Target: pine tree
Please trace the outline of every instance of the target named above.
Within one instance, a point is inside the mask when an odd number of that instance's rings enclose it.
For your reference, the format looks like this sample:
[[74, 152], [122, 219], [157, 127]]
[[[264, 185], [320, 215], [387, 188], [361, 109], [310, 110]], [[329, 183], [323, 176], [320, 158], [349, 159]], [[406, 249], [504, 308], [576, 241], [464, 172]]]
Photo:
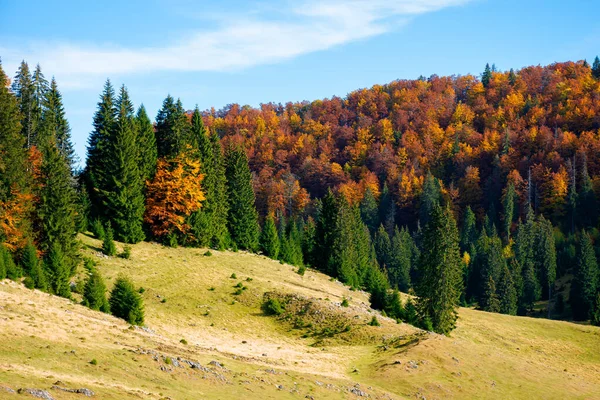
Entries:
[[500, 279], [498, 284], [497, 291], [498, 296], [500, 303], [499, 308], [499, 312], [505, 314], [516, 315], [517, 311], [517, 294], [514, 282], [512, 278], [512, 275], [507, 265], [505, 265], [500, 275]]
[[429, 172], [428, 172], [423, 185], [423, 190], [420, 198], [421, 204], [419, 211], [420, 215], [420, 222], [423, 226], [427, 225], [431, 215], [436, 205], [442, 205], [441, 188], [440, 181]]
[[108, 152], [110, 144], [110, 139], [116, 121], [115, 96], [111, 81], [107, 80], [96, 112], [94, 116], [93, 125], [95, 127], [88, 140], [87, 155], [85, 175], [87, 188], [91, 204], [90, 215], [92, 219], [100, 218], [104, 223], [108, 218], [107, 211], [104, 206], [104, 194], [110, 190], [110, 180], [112, 176], [112, 172], [108, 163]]
[[489, 63], [487, 63], [485, 67], [485, 69], [482, 75], [481, 81], [484, 87], [487, 88], [489, 85], [490, 81], [492, 77], [492, 71], [489, 65]]
[[303, 226], [302, 237], [302, 246], [303, 258], [306, 264], [314, 267], [314, 250], [316, 247], [315, 234], [316, 236], [316, 225], [313, 218], [309, 216], [306, 222]]
[[110, 310], [113, 315], [124, 320], [133, 325], [143, 325], [144, 321], [144, 312], [143, 301], [141, 297], [134, 288], [134, 286], [130, 279], [120, 275], [116, 280], [113, 288], [110, 294], [109, 302], [110, 306]]
[[156, 141], [158, 152], [158, 158], [164, 157], [169, 158], [175, 156], [185, 149], [186, 145], [191, 144], [189, 138], [189, 126], [186, 115], [180, 100], [175, 101], [173, 97], [169, 95], [164, 101], [161, 109], [160, 109], [156, 118]]
[[430, 220], [423, 231], [423, 251], [420, 258], [419, 267], [421, 278], [417, 286], [418, 308], [422, 319], [430, 318], [434, 331], [440, 333], [447, 334], [455, 328], [457, 316], [456, 310], [462, 289], [462, 272], [459, 248], [459, 241], [458, 232], [454, 218], [449, 207], [443, 208], [437, 204], [433, 208]]
[[272, 215], [270, 213], [266, 219], [261, 233], [260, 240], [260, 247], [263, 253], [267, 256], [273, 259], [277, 259], [279, 254], [279, 239], [277, 229]]
[[213, 248], [222, 249], [226, 247], [230, 241], [228, 227], [229, 201], [227, 188], [226, 167], [223, 155], [223, 152], [218, 134], [214, 131], [210, 136], [210, 142], [212, 146], [213, 162], [213, 199], [211, 203], [212, 213], [212, 229], [213, 235], [211, 244]]
[[4, 245], [0, 244], [0, 264], [3, 264], [0, 268], [0, 276], [2, 279], [6, 278], [16, 280], [22, 276], [22, 271], [15, 263], [12, 255]]
[[364, 196], [360, 204], [361, 217], [373, 235], [377, 229], [380, 223], [379, 211], [379, 207], [377, 201], [369, 187], [365, 192]]
[[513, 69], [511, 68], [509, 72], [509, 82], [511, 86], [514, 86], [516, 83], [517, 77]]
[[143, 104], [138, 109], [135, 119], [137, 135], [137, 139], [139, 155], [139, 166], [142, 182], [144, 183], [148, 180], [152, 179], [156, 171], [157, 161], [157, 151], [156, 138], [154, 132], [154, 128]]
[[370, 306], [375, 309], [383, 310], [387, 306], [389, 284], [384, 273], [375, 262], [369, 269], [366, 281], [366, 288], [369, 293]]
[[380, 225], [374, 236], [374, 246], [377, 260], [380, 266], [384, 268], [389, 268], [391, 256], [392, 256], [392, 246], [390, 238], [388, 234], [383, 225]]
[[405, 227], [400, 230], [396, 226], [391, 242], [391, 255], [387, 269], [390, 283], [392, 286], [404, 292], [408, 291], [411, 285], [411, 276], [410, 276], [412, 261], [416, 247], [413, 240], [408, 231]]
[[596, 56], [593, 63], [591, 71], [593, 77], [600, 80], [600, 58], [597, 56]]
[[490, 312], [500, 312], [500, 301], [497, 294], [496, 285], [492, 277], [493, 276], [489, 276], [485, 284], [484, 291], [483, 300], [481, 306], [483, 310]]
[[106, 287], [102, 278], [98, 271], [94, 269], [91, 273], [86, 282], [84, 288], [83, 299], [82, 304], [93, 310], [98, 310], [107, 313], [111, 310], [106, 296]]
[[571, 285], [570, 300], [573, 313], [574, 320], [585, 320], [591, 317], [594, 305], [596, 293], [598, 289], [598, 265], [591, 239], [588, 233], [584, 230], [580, 234], [577, 252], [577, 263], [573, 280]]
[[115, 235], [119, 240], [128, 243], [137, 243], [145, 238], [142, 226], [145, 208], [143, 191], [144, 187], [138, 163], [139, 150], [137, 140], [136, 126], [134, 122], [133, 107], [126, 89], [123, 85], [116, 105], [118, 113], [114, 128], [110, 133], [109, 140], [106, 151], [106, 162], [112, 172], [110, 182], [103, 194], [104, 204], [109, 213], [109, 217], [114, 225]]
[[591, 324], [596, 326], [600, 326], [600, 290], [596, 296], [594, 307], [591, 314]]
[[22, 127], [21, 134], [25, 138], [27, 147], [29, 147], [34, 143], [35, 129], [35, 89], [28, 64], [24, 61], [22, 61], [16, 75], [15, 76], [11, 88], [17, 99], [22, 117], [21, 126]]
[[47, 254], [45, 263], [46, 271], [52, 292], [59, 296], [70, 298], [71, 296], [69, 278], [69, 267], [65, 263], [63, 254], [59, 246], [52, 245]]
[[593, 190], [593, 184], [587, 168], [587, 161], [584, 157], [581, 180], [581, 189], [579, 195], [578, 213], [580, 218], [580, 226], [587, 228], [592, 228], [597, 225], [598, 217], [598, 211], [596, 195]]
[[46, 106], [46, 100], [47, 94], [50, 89], [49, 85], [42, 72], [39, 64], [38, 63], [33, 74], [32, 80], [33, 90], [33, 113], [32, 118], [33, 132], [33, 136], [28, 144], [28, 147], [35, 145], [39, 147], [39, 139], [42, 121], [42, 115]]
[[483, 309], [487, 311], [495, 312], [499, 311], [498, 295], [496, 292], [496, 282], [499, 282], [500, 276], [506, 265], [506, 261], [503, 254], [503, 250], [501, 240], [497, 236], [488, 237], [486, 249], [478, 249], [477, 253], [481, 260], [480, 270], [482, 286], [480, 290], [480, 304]]
[[228, 189], [228, 197], [231, 204], [236, 206], [229, 209], [229, 229], [233, 241], [237, 244], [238, 248], [254, 251], [258, 245], [259, 229], [257, 212], [255, 206], [255, 197], [252, 185], [252, 175], [250, 171], [246, 154], [244, 149], [240, 147], [230, 147], [227, 153], [227, 162], [226, 173]]
[[24, 269], [24, 273], [32, 279], [35, 288], [42, 290], [48, 290], [48, 286], [44, 269], [41, 261], [37, 255], [37, 251], [34, 245], [30, 241], [23, 251], [21, 259], [21, 263]]
[[536, 269], [539, 281], [541, 285], [542, 293], [542, 298], [546, 299], [550, 299], [552, 295], [552, 287], [556, 279], [557, 264], [556, 251], [553, 227], [551, 222], [540, 216], [537, 226], [535, 244], [535, 253]]
[[470, 206], [467, 207], [464, 213], [461, 234], [460, 247], [462, 251], [469, 251], [474, 244], [476, 243], [478, 235], [476, 225], [476, 218]]
[[45, 252], [49, 252], [52, 248], [56, 248], [60, 251], [61, 262], [67, 269], [67, 275], [73, 274], [75, 270], [78, 247], [76, 239], [77, 230], [75, 225], [76, 207], [76, 194], [70, 166], [68, 161], [58, 148], [56, 137], [52, 134], [43, 145], [42, 152], [43, 156], [41, 168], [41, 180], [44, 184], [39, 193], [38, 217], [41, 222], [40, 237], [40, 248]]
[[44, 99], [44, 107], [41, 119], [41, 123], [38, 144], [48, 140], [55, 141], [58, 149], [61, 154], [67, 161], [70, 168], [72, 168], [75, 158], [75, 152], [72, 144], [69, 124], [65, 116], [65, 112], [62, 102], [62, 96], [57, 86], [55, 79], [53, 77], [49, 90], [47, 90]]
[[329, 270], [329, 261], [331, 257], [334, 242], [338, 233], [337, 230], [337, 224], [339, 208], [339, 202], [329, 189], [327, 193], [323, 198], [321, 204], [321, 208], [317, 216], [315, 234], [315, 241], [314, 252], [312, 258], [315, 267], [331, 276], [335, 276], [335, 271]]
[[214, 225], [213, 221], [215, 209], [218, 205], [215, 204], [216, 179], [214, 154], [213, 153], [213, 146], [208, 136], [199, 111], [197, 106], [192, 116], [191, 136], [192, 146], [194, 150], [198, 155], [201, 165], [201, 170], [205, 176], [203, 180], [203, 188], [206, 199], [203, 204], [203, 207], [191, 216], [190, 221], [194, 236], [201, 247], [210, 246], [214, 235]]
[[570, 179], [569, 190], [568, 195], [567, 206], [568, 226], [571, 234], [575, 233], [577, 218], [577, 213], [578, 195], [576, 185], [576, 178], [575, 163], [573, 160], [572, 167], [572, 171]]
[[[396, 206], [392, 195], [386, 183], [384, 186], [382, 193], [380, 197], [379, 212], [379, 220], [381, 224], [383, 224], [389, 236], [393, 235], [393, 230], [396, 224]], [[379, 226], [375, 225], [375, 229]]]
[[536, 224], [534, 219], [533, 210], [529, 206], [525, 223], [519, 223], [516, 234], [514, 248], [516, 261], [521, 274], [519, 288], [519, 313], [522, 314], [529, 310], [531, 310], [534, 304], [541, 297], [541, 288], [536, 274], [535, 265], [535, 246]]
[[110, 256], [115, 256], [116, 254], [116, 246], [114, 242], [114, 236], [111, 224], [109, 222], [105, 228], [105, 232], [102, 247], [102, 251], [105, 255]]

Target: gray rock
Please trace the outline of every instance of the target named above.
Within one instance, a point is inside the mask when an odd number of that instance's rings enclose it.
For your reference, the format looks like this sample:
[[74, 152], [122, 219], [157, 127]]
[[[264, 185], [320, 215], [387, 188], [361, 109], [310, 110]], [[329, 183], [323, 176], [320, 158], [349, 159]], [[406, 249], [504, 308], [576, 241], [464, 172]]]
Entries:
[[39, 398], [46, 400], [54, 400], [54, 399], [50, 394], [50, 393], [44, 390], [31, 388], [20, 388], [18, 391], [19, 394], [24, 394], [22, 393], [28, 394], [34, 397]]
[[87, 388], [71, 389], [61, 387], [56, 384], [52, 386], [52, 389], [56, 390], [60, 390], [66, 392], [80, 394], [82, 394], [87, 397], [91, 397], [95, 395], [93, 391]]

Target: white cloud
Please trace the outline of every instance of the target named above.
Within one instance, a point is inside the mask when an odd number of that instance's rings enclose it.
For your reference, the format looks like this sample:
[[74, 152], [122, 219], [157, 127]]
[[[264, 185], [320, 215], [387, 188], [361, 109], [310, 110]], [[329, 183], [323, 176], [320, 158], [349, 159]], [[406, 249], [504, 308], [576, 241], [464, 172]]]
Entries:
[[107, 76], [141, 72], [172, 71], [218, 71], [247, 68], [252, 66], [277, 62], [362, 39], [372, 37], [396, 29], [413, 16], [465, 3], [470, 0], [300, 0], [289, 6], [281, 5], [284, 19], [278, 21], [263, 12], [252, 13], [252, 17], [238, 16], [228, 16], [213, 31], [199, 31], [166, 47], [124, 48], [117, 45], [110, 47], [76, 43], [32, 43], [27, 48], [13, 49], [0, 49], [5, 58], [7, 70], [15, 69], [21, 58], [38, 61], [45, 71], [51, 71], [56, 74], [64, 89], [85, 87], [91, 82]]

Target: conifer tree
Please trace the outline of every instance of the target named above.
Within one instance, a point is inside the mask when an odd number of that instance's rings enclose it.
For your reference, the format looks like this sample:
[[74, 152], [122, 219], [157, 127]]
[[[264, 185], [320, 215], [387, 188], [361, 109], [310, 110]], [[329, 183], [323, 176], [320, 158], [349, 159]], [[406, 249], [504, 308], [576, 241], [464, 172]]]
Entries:
[[279, 238], [273, 217], [270, 213], [265, 220], [264, 226], [263, 226], [260, 238], [260, 247], [263, 253], [267, 256], [273, 259], [277, 259], [279, 254]]
[[482, 75], [481, 81], [484, 87], [487, 88], [489, 85], [490, 81], [492, 77], [492, 70], [489, 65], [489, 63], [487, 63], [485, 67], [485, 69]]
[[22, 272], [15, 263], [12, 255], [4, 245], [0, 244], [0, 264], [3, 264], [0, 268], [0, 275], [1, 279], [7, 278], [9, 279], [16, 280], [22, 276]]
[[502, 199], [502, 205], [504, 210], [503, 217], [503, 233], [507, 243], [510, 239], [511, 231], [512, 224], [514, 220], [515, 210], [515, 206], [517, 199], [515, 188], [512, 182], [508, 184], [508, 185]]
[[116, 256], [116, 246], [114, 242], [114, 236], [112, 227], [109, 222], [106, 227], [102, 247], [102, 251], [105, 255], [110, 256]]
[[596, 296], [595, 304], [591, 314], [591, 324], [596, 326], [600, 326], [600, 292], [599, 290]]
[[382, 268], [389, 268], [390, 262], [392, 255], [392, 247], [390, 238], [388, 234], [383, 225], [380, 225], [374, 236], [374, 246], [377, 260], [379, 264]]
[[596, 56], [592, 65], [591, 72], [592, 72], [592, 76], [597, 79], [600, 80], [600, 58], [597, 56]]
[[441, 195], [441, 188], [440, 181], [429, 172], [428, 172], [423, 185], [423, 189], [420, 200], [421, 204], [419, 211], [420, 215], [420, 222], [423, 226], [427, 225], [430, 217], [436, 205], [441, 205], [442, 198]]
[[232, 240], [237, 244], [238, 248], [254, 251], [258, 245], [259, 229], [257, 212], [255, 206], [255, 197], [252, 185], [252, 175], [250, 171], [246, 154], [244, 149], [240, 147], [230, 147], [227, 153], [227, 164], [226, 171], [228, 190], [228, 197], [231, 204], [236, 206], [230, 208], [228, 222]]
[[106, 296], [106, 287], [102, 278], [98, 271], [95, 268], [91, 273], [86, 282], [84, 288], [83, 299], [82, 304], [93, 310], [98, 310], [107, 313], [111, 310]]
[[35, 100], [34, 95], [35, 89], [28, 64], [24, 61], [22, 61], [12, 83], [11, 87], [14, 94], [17, 99], [22, 117], [21, 126], [21, 133], [25, 140], [27, 147], [29, 147], [33, 144], [35, 132]]
[[62, 96], [57, 86], [56, 80], [53, 77], [50, 87], [46, 92], [44, 99], [44, 105], [39, 132], [40, 137], [37, 141], [38, 145], [47, 140], [54, 141], [60, 153], [67, 161], [70, 168], [72, 168], [75, 158], [75, 152], [72, 144], [69, 124], [66, 118], [62, 100]]
[[144, 187], [138, 163], [139, 150], [138, 148], [136, 127], [133, 114], [134, 109], [126, 89], [123, 85], [116, 105], [118, 113], [113, 129], [110, 133], [109, 140], [106, 151], [107, 163], [112, 171], [109, 185], [103, 194], [105, 207], [109, 210], [109, 217], [115, 229], [115, 236], [121, 241], [128, 243], [137, 243], [145, 238], [142, 226], [145, 208], [143, 191]]
[[588, 233], [584, 230], [580, 234], [577, 252], [577, 262], [571, 287], [570, 299], [574, 320], [586, 320], [591, 317], [596, 298], [596, 293], [598, 289], [598, 280], [599, 278], [598, 265], [591, 239]]
[[302, 243], [301, 243], [303, 255], [303, 259], [305, 263], [311, 266], [315, 266], [314, 259], [314, 250], [316, 247], [315, 234], [316, 236], [316, 225], [314, 220], [310, 215], [306, 222], [303, 226], [302, 237]]
[[90, 210], [90, 215], [92, 219], [98, 218], [105, 222], [108, 218], [107, 211], [104, 206], [104, 196], [111, 188], [110, 181], [112, 174], [108, 162], [109, 159], [108, 155], [110, 140], [114, 127], [116, 119], [115, 98], [114, 90], [110, 81], [107, 79], [93, 121], [94, 130], [90, 135], [88, 141], [86, 167], [85, 173], [86, 183], [91, 205]]
[[366, 279], [366, 288], [369, 293], [370, 306], [375, 309], [383, 310], [387, 306], [389, 284], [385, 275], [376, 262], [370, 266]]
[[314, 264], [313, 266], [330, 275], [335, 277], [335, 271], [330, 270], [329, 261], [331, 257], [334, 242], [337, 235], [337, 224], [339, 207], [339, 203], [331, 191], [332, 190], [328, 190], [327, 194], [323, 197], [320, 211], [317, 217], [315, 233], [315, 241], [314, 252], [312, 257]]
[[587, 168], [587, 161], [584, 157], [581, 180], [581, 188], [578, 199], [579, 203], [577, 207], [579, 211], [578, 214], [580, 218], [580, 226], [587, 228], [591, 228], [596, 227], [598, 219], [598, 211], [596, 195], [593, 190], [593, 184]]
[[41, 261], [37, 255], [37, 251], [34, 245], [30, 241], [23, 251], [21, 259], [21, 263], [24, 269], [24, 273], [32, 279], [35, 288], [42, 290], [48, 290], [48, 286], [44, 269]]
[[218, 134], [214, 131], [210, 136], [210, 142], [212, 146], [213, 164], [213, 199], [211, 203], [212, 215], [212, 232], [213, 234], [211, 242], [212, 247], [219, 249], [225, 248], [230, 241], [228, 228], [227, 224], [229, 211], [229, 201], [227, 188], [226, 167], [223, 155], [223, 152]]
[[496, 285], [492, 277], [493, 276], [488, 276], [484, 289], [484, 294], [482, 298], [482, 302], [481, 306], [483, 310], [490, 312], [500, 312], [500, 301], [497, 294]]
[[575, 233], [577, 218], [577, 213], [578, 195], [576, 187], [576, 182], [575, 163], [573, 162], [572, 168], [572, 172], [569, 187], [568, 197], [567, 204], [567, 214], [568, 218], [567, 223], [571, 234]]
[[152, 179], [156, 171], [157, 161], [157, 153], [156, 138], [154, 132], [154, 128], [143, 104], [138, 109], [135, 119], [137, 135], [137, 139], [139, 154], [139, 166], [142, 182], [144, 183], [148, 180]]
[[158, 152], [158, 158], [164, 157], [169, 158], [175, 156], [185, 149], [186, 145], [191, 144], [189, 138], [189, 126], [186, 115], [180, 100], [175, 101], [173, 97], [169, 95], [164, 101], [161, 109], [160, 109], [156, 118], [156, 141]]
[[364, 196], [360, 204], [360, 210], [362, 219], [365, 223], [373, 235], [377, 229], [380, 223], [379, 211], [379, 207], [377, 201], [374, 196], [370, 188], [366, 189]]
[[535, 253], [536, 269], [542, 292], [542, 298], [546, 299], [550, 299], [552, 295], [551, 289], [556, 279], [557, 262], [556, 251], [553, 227], [551, 222], [541, 215], [537, 224], [535, 246]]
[[517, 294], [514, 282], [512, 278], [512, 275], [506, 264], [504, 267], [500, 275], [500, 279], [497, 287], [497, 291], [500, 304], [499, 307], [499, 312], [505, 314], [516, 315], [517, 311]]
[[406, 227], [403, 227], [400, 231], [396, 226], [391, 242], [391, 250], [390, 259], [387, 268], [389, 280], [392, 287], [397, 288], [403, 292], [407, 292], [411, 285], [411, 268], [416, 251], [416, 247], [412, 238]]
[[521, 274], [520, 280], [521, 280], [519, 296], [519, 312], [522, 314], [531, 309], [536, 301], [541, 297], [541, 288], [536, 274], [535, 265], [535, 245], [536, 225], [533, 214], [533, 210], [529, 206], [525, 223], [519, 223], [515, 239], [515, 244], [514, 248], [516, 261]]
[[459, 238], [455, 220], [449, 207], [443, 208], [438, 204], [434, 204], [430, 220], [423, 231], [423, 251], [420, 258], [419, 267], [421, 278], [417, 286], [418, 308], [422, 319], [429, 318], [435, 332], [447, 334], [454, 329], [457, 317], [456, 311], [462, 289], [462, 271], [459, 250]]
[[35, 145], [39, 145], [39, 138], [43, 112], [46, 106], [46, 101], [47, 93], [50, 89], [49, 85], [42, 72], [39, 64], [38, 63], [32, 77], [33, 93], [33, 113], [32, 117], [33, 131], [33, 136], [28, 144], [28, 147]]
[[143, 325], [144, 321], [144, 312], [143, 301], [141, 297], [134, 288], [134, 286], [130, 279], [121, 275], [116, 280], [113, 288], [110, 294], [109, 302], [110, 306], [110, 310], [113, 315], [124, 320], [133, 325]]
[[41, 226], [40, 233], [40, 248], [45, 252], [49, 252], [53, 246], [60, 251], [61, 262], [67, 270], [68, 275], [75, 270], [77, 253], [76, 228], [75, 224], [76, 210], [76, 195], [69, 162], [60, 151], [56, 140], [56, 136], [52, 135], [47, 140], [42, 147], [43, 158], [41, 168], [41, 180], [44, 184], [40, 190], [38, 207], [37, 211]]
[[[379, 210], [379, 222], [383, 225], [387, 232], [389, 236], [393, 236], [393, 231], [396, 224], [396, 206], [392, 194], [389, 190], [387, 183], [385, 183], [380, 197]], [[377, 229], [378, 225], [375, 225], [375, 229]]]
[[500, 276], [506, 265], [506, 261], [503, 255], [503, 250], [500, 238], [495, 235], [487, 239], [487, 249], [478, 250], [478, 255], [481, 259], [482, 263], [480, 272], [481, 276], [482, 287], [480, 293], [480, 304], [484, 310], [492, 312], [499, 312], [498, 294], [496, 292], [496, 282], [499, 282]]
[[50, 247], [45, 261], [46, 271], [52, 292], [53, 293], [59, 296], [70, 298], [71, 296], [69, 280], [69, 268], [65, 263], [63, 254], [59, 246], [53, 244]]
[[[464, 213], [461, 234], [460, 246], [462, 251], [469, 251], [474, 244], [476, 243], [478, 235], [476, 225], [476, 218], [470, 206], [467, 206]], [[472, 253], [471, 256], [475, 256]]]

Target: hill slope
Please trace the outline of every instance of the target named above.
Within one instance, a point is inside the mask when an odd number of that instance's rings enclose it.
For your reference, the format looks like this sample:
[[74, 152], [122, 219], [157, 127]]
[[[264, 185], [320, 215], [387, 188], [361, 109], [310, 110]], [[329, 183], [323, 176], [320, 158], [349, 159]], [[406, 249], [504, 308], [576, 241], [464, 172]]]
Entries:
[[[355, 292], [321, 274], [309, 270], [302, 278], [290, 267], [257, 255], [214, 251], [208, 258], [201, 249], [171, 249], [147, 242], [133, 246], [131, 260], [101, 257], [98, 241], [82, 235], [86, 255], [96, 258], [109, 287], [120, 272], [127, 273], [144, 290], [147, 329], [135, 328], [118, 319], [8, 281], [0, 283], [0, 367], [0, 398], [16, 397], [3, 388], [37, 388], [47, 390], [57, 400], [83, 397], [51, 387], [88, 388], [99, 398], [164, 398], [181, 399], [204, 398], [352, 398], [367, 394], [373, 398], [593, 398], [600, 393], [600, 328], [555, 321], [514, 317], [461, 309], [458, 327], [450, 337], [436, 335], [378, 316], [381, 327], [367, 326], [374, 312], [368, 308], [367, 294]], [[263, 315], [260, 309], [264, 292], [291, 293], [291, 305], [309, 309], [301, 319], [287, 321]], [[348, 309], [339, 306], [343, 297], [351, 300]], [[238, 282], [248, 288], [235, 295]]]

